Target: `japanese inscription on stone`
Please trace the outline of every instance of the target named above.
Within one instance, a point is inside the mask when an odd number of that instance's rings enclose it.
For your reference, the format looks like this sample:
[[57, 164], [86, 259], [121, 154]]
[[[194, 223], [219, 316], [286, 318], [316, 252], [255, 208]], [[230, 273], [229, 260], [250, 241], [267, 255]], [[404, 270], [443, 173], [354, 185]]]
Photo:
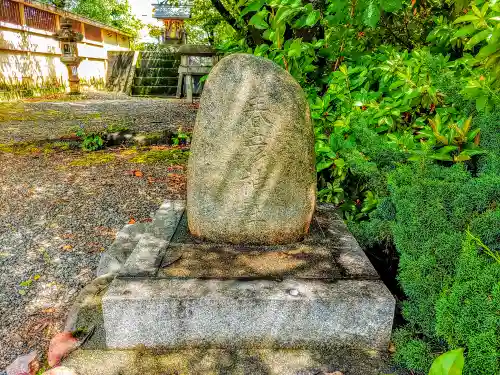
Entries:
[[194, 132], [188, 171], [188, 195], [187, 210], [190, 231], [196, 236], [219, 242], [268, 244], [293, 242], [299, 240], [307, 233], [315, 204], [315, 178], [314, 140], [308, 105], [300, 87], [289, 74], [271, 61], [249, 55], [233, 55], [224, 59], [215, 67], [206, 83]]

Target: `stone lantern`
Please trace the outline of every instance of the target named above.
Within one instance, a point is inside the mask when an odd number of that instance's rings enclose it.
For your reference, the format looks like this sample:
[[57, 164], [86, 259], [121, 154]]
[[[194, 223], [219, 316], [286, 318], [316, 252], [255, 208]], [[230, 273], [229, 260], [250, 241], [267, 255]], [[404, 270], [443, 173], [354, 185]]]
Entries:
[[70, 19], [63, 18], [61, 22], [60, 30], [56, 33], [55, 37], [60, 41], [62, 54], [61, 58], [61, 62], [67, 66], [68, 70], [70, 90], [70, 94], [80, 94], [80, 80], [78, 74], [78, 67], [82, 59], [82, 58], [78, 56], [78, 46], [77, 44], [83, 40], [83, 35], [72, 30], [72, 23]]

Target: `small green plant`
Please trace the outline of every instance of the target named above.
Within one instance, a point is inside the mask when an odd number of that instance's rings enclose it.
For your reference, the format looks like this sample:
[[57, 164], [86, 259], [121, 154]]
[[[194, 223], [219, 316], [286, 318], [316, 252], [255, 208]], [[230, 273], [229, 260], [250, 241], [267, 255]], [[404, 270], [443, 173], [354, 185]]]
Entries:
[[429, 126], [419, 132], [415, 138], [427, 143], [427, 146], [413, 152], [414, 156], [409, 160], [419, 160], [424, 150], [431, 159], [443, 161], [463, 162], [470, 160], [474, 156], [486, 153], [479, 148], [480, 136], [480, 128], [471, 130], [472, 117], [457, 123], [452, 123], [445, 124], [438, 113], [434, 119], [429, 119]]
[[19, 294], [23, 296], [26, 295], [27, 292], [34, 282], [39, 280], [41, 276], [37, 274], [33, 277], [31, 277], [28, 279], [20, 283], [19, 286], [21, 287], [18, 291]]
[[104, 141], [102, 138], [100, 134], [95, 133], [91, 133], [91, 134], [86, 135], [82, 143], [82, 149], [85, 151], [96, 151], [104, 147]]
[[458, 349], [445, 353], [437, 358], [432, 365], [430, 370], [429, 375], [461, 375], [464, 367], [464, 349]]
[[82, 150], [87, 151], [96, 151], [104, 147], [104, 141], [102, 137], [100, 132], [92, 131], [88, 132], [83, 124], [77, 128], [76, 132], [76, 136], [82, 139]]
[[191, 137], [189, 133], [185, 132], [184, 132], [182, 127], [178, 128], [177, 132], [172, 138], [172, 143], [174, 146], [185, 145], [189, 143]]

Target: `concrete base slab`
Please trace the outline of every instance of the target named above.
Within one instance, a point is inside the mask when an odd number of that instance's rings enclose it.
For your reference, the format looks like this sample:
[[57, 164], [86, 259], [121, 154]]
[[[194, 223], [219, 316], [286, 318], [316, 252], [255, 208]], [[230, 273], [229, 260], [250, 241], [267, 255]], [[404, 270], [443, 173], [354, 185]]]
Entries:
[[194, 345], [211, 345], [223, 347], [299, 347], [332, 343], [357, 348], [371, 348], [383, 350], [387, 348], [391, 332], [395, 300], [386, 293], [383, 283], [379, 281], [368, 281], [340, 280], [334, 283], [312, 280], [285, 280], [281, 281], [257, 280], [240, 281], [236, 280], [159, 279], [155, 280], [115, 280], [103, 299], [104, 324], [106, 333], [106, 343], [109, 348], [133, 348], [139, 345], [150, 347], [178, 347]]
[[133, 348], [142, 345], [153, 348], [179, 348], [185, 346], [199, 346], [268, 348], [273, 347], [288, 348], [307, 347], [325, 344], [354, 348], [383, 350], [387, 348], [391, 332], [395, 306], [394, 298], [382, 282], [366, 256], [331, 205], [319, 205], [311, 227], [311, 233], [300, 243], [278, 246], [239, 246], [202, 242], [188, 234], [183, 201], [169, 201], [164, 204], [153, 222], [154, 236], [158, 241], [146, 241], [148, 236], [143, 236], [102, 300], [102, 307], [107, 347], [115, 349]]
[[73, 353], [63, 362], [64, 366], [74, 369], [78, 374], [93, 375], [204, 375], [325, 375], [339, 371], [346, 375], [367, 375], [394, 374], [389, 368], [384, 357], [375, 352], [369, 351], [356, 351], [343, 349], [283, 350], [261, 349], [240, 349], [228, 350], [204, 348], [190, 348], [185, 350], [167, 351], [130, 350], [122, 351], [111, 350], [107, 351], [87, 350], [79, 350]]

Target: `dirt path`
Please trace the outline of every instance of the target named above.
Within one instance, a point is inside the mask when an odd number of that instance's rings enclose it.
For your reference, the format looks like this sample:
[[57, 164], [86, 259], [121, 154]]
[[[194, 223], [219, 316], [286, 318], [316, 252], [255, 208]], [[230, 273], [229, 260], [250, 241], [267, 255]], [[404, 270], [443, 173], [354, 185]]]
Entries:
[[175, 131], [180, 127], [189, 130], [194, 124], [197, 109], [193, 106], [176, 100], [121, 97], [117, 99], [113, 97], [106, 97], [106, 100], [96, 99], [91, 99], [80, 101], [53, 101], [29, 102], [25, 101], [11, 102], [0, 102], [0, 143], [27, 141], [55, 140], [75, 132], [78, 128], [82, 127], [89, 131], [103, 131], [109, 128], [122, 129], [126, 128], [133, 132], [148, 132]]
[[93, 153], [78, 151], [57, 151], [24, 146], [19, 149], [5, 146], [5, 142], [55, 139], [77, 124], [81, 116], [95, 116], [95, 122], [105, 126], [113, 118], [129, 122], [138, 131], [162, 130], [168, 124], [174, 128], [194, 122], [195, 109], [163, 100], [133, 99], [115, 99], [106, 101], [15, 103], [0, 103], [0, 207], [0, 371], [19, 355], [35, 350], [42, 354], [46, 353], [48, 340], [62, 329], [69, 306], [82, 288], [93, 279], [101, 253], [112, 243], [117, 232], [130, 221], [148, 221], [164, 200], [170, 197], [182, 197], [185, 191], [185, 168], [187, 152], [175, 148], [155, 147], [140, 149], [115, 148]]

